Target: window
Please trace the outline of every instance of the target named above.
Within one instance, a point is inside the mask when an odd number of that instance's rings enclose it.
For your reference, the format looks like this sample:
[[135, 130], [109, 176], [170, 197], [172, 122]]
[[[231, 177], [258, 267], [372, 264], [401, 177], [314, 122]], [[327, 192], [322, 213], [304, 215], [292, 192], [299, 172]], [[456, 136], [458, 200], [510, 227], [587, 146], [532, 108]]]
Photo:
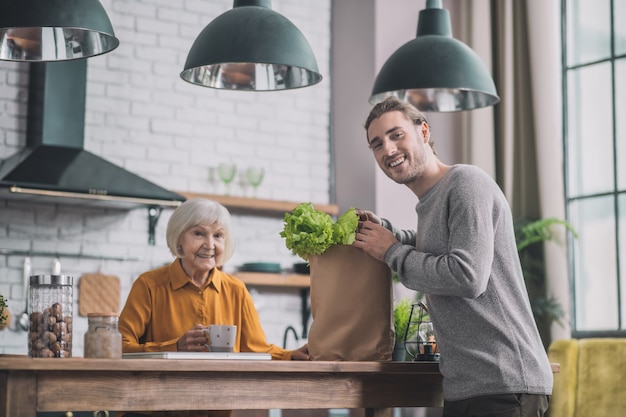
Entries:
[[563, 28], [562, 32], [563, 52], [565, 189], [567, 218], [580, 235], [577, 239], [572, 238], [569, 243], [573, 314], [572, 331], [574, 337], [596, 336], [600, 335], [626, 336], [626, 24], [626, 0], [562, 0]]

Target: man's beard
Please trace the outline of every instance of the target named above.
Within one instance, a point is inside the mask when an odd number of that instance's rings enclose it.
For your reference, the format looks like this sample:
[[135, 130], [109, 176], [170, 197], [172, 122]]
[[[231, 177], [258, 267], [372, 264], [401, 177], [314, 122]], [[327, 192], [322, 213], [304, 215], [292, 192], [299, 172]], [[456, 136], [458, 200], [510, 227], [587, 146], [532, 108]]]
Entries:
[[395, 176], [390, 172], [386, 170], [386, 175], [395, 182], [399, 184], [406, 185], [414, 182], [419, 180], [423, 176], [427, 162], [427, 156], [423, 154], [418, 161], [410, 163], [408, 157], [405, 162], [409, 164], [408, 172], [406, 174], [402, 174], [402, 177]]

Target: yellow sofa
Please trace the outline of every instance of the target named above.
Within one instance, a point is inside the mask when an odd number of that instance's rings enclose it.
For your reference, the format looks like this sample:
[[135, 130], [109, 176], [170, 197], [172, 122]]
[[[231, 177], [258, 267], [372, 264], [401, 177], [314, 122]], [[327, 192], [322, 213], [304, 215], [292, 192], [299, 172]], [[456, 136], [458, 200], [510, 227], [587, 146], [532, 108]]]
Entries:
[[549, 346], [548, 353], [551, 362], [560, 363], [560, 372], [554, 374], [554, 386], [548, 416], [553, 417], [613, 417], [626, 416], [626, 338], [591, 338], [579, 339], [556, 340]]

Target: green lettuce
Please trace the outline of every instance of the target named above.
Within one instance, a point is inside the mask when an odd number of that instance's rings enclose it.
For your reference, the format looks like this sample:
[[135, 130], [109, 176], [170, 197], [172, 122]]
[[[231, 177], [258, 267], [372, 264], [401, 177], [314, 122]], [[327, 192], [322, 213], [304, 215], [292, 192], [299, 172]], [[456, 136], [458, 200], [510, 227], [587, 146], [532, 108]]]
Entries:
[[310, 256], [323, 254], [330, 246], [337, 244], [351, 244], [355, 238], [355, 234], [358, 224], [358, 217], [353, 207], [340, 216], [336, 223], [329, 214], [315, 209], [312, 203], [301, 203], [290, 213], [284, 213], [284, 229], [279, 235], [285, 239], [286, 246], [292, 253], [308, 261]]
[[343, 244], [348, 245], [354, 242], [359, 219], [354, 208], [351, 208], [340, 216], [334, 226], [334, 244]]

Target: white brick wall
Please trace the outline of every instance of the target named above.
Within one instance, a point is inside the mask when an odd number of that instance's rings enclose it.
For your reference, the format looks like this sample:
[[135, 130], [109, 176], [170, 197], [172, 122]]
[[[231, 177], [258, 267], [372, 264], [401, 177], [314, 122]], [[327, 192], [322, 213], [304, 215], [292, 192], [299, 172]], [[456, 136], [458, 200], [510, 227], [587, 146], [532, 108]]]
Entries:
[[[242, 169], [252, 165], [263, 165], [267, 174], [258, 191], [259, 198], [328, 203], [330, 184], [329, 126], [330, 108], [330, 0], [273, 0], [273, 9], [289, 18], [304, 34], [315, 52], [323, 81], [316, 86], [290, 91], [254, 93], [213, 90], [188, 84], [179, 77], [191, 44], [206, 24], [232, 7], [232, 0], [102, 0], [120, 40], [120, 47], [111, 53], [89, 59], [86, 112], [85, 148], [102, 157], [162, 186], [176, 191], [219, 192], [222, 188], [209, 183], [209, 169], [222, 161], [233, 161]], [[78, 302], [78, 281], [82, 274], [98, 271], [119, 276], [122, 283], [122, 305], [134, 278], [141, 272], [172, 261], [163, 236], [172, 209], [164, 210], [157, 225], [156, 246], [148, 245], [147, 209], [119, 210], [3, 199], [0, 195], [0, 249], [136, 258], [122, 261], [92, 259], [88, 257], [61, 256], [62, 273], [75, 276], [74, 299]], [[301, 260], [288, 253], [278, 234], [282, 228], [282, 216], [234, 215], [234, 223], [237, 251], [225, 269], [232, 271], [243, 262], [262, 261], [279, 262], [286, 268]], [[5, 159], [25, 146], [28, 65], [0, 61], [0, 159]], [[257, 288], [252, 291], [269, 341], [282, 345], [283, 331], [290, 324], [301, 333], [300, 294], [298, 289]], [[21, 314], [25, 304], [22, 285], [23, 256], [0, 255], [0, 293], [7, 297], [13, 315]], [[26, 353], [26, 334], [12, 330], [0, 331], [0, 353]], [[86, 318], [79, 317], [76, 303], [74, 354], [82, 357], [82, 336], [86, 330]], [[32, 260], [33, 274], [51, 273], [53, 257], [34, 256]], [[242, 189], [233, 183], [232, 194], [242, 194]]]

